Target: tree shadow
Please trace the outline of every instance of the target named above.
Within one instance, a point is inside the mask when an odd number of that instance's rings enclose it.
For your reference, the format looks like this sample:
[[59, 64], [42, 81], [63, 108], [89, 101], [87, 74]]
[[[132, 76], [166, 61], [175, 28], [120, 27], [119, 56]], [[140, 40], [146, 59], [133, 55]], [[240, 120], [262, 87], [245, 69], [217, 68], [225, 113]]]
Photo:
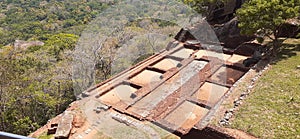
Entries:
[[[264, 69], [267, 64], [275, 65], [280, 61], [285, 60], [289, 58], [297, 55], [297, 52], [300, 52], [300, 40], [295, 39], [296, 42], [293, 42], [293, 40], [290, 42], [283, 42], [281, 47], [278, 52], [276, 56], [272, 56], [272, 52], [269, 48], [272, 46], [272, 42], [270, 42], [264, 45], [269, 50], [263, 58], [257, 63], [255, 63], [256, 65], [251, 69], [255, 69], [257, 73], [258, 72]], [[244, 60], [242, 60], [238, 62], [241, 63], [243, 63]]]
[[297, 55], [297, 52], [300, 52], [300, 43], [296, 44], [287, 43], [283, 43], [281, 48], [276, 56], [277, 57], [272, 58], [272, 60], [271, 65], [275, 65], [280, 61], [285, 60], [289, 58]]

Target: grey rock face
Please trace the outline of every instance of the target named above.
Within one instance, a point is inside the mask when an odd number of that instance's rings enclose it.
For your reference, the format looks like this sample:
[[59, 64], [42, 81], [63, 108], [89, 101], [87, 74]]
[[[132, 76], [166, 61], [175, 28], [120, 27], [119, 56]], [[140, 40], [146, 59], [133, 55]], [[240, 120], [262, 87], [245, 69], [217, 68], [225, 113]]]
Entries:
[[216, 25], [214, 26], [214, 30], [220, 42], [222, 42], [226, 48], [229, 48], [234, 49], [238, 47], [240, 45], [245, 42], [247, 42], [254, 39], [256, 37], [254, 36], [249, 36], [241, 35], [240, 30], [238, 27], [238, 22], [237, 18], [233, 18], [233, 19], [226, 23], [221, 25]]

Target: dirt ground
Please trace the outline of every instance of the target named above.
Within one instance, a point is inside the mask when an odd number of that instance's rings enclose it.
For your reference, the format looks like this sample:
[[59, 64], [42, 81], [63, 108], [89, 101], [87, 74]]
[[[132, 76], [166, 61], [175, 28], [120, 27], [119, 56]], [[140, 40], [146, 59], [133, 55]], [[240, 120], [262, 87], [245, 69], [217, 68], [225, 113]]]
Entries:
[[178, 64], [181, 62], [170, 58], [166, 58], [162, 60], [158, 62], [158, 63], [153, 66], [153, 67], [164, 70], [165, 71], [166, 71], [177, 66], [177, 64]]
[[248, 57], [240, 55], [234, 54], [233, 53], [232, 57], [231, 57], [227, 60], [232, 63], [238, 63], [242, 64], [244, 62], [242, 61], [248, 58]]
[[220, 100], [220, 99], [229, 89], [226, 87], [211, 83], [207, 82], [205, 82], [200, 88], [193, 96], [194, 97], [198, 99], [199, 100], [206, 101], [212, 104], [214, 104], [218, 101]]
[[195, 53], [195, 56], [198, 58], [200, 58], [204, 56], [208, 56], [217, 58], [223, 61], [226, 61], [229, 57], [230, 59], [231, 55], [223, 54], [224, 53], [219, 53], [211, 51], [203, 50], [199, 50], [199, 51]]
[[100, 98], [101, 101], [108, 104], [113, 105], [117, 104], [118, 102], [122, 101], [126, 103], [130, 104], [134, 101], [132, 97], [131, 99], [131, 95], [137, 91], [137, 89], [132, 87], [128, 85], [119, 85], [108, 92], [102, 96]]
[[168, 122], [173, 123], [179, 127], [177, 128], [181, 128], [184, 130], [188, 130], [190, 129], [197, 123], [207, 114], [208, 111], [209, 110], [202, 107], [196, 105], [190, 102], [186, 101], [182, 104], [171, 113], [164, 119], [168, 121]]
[[152, 83], [160, 81], [161, 80], [160, 76], [163, 74], [153, 71], [149, 70], [145, 70], [143, 71], [137, 75], [131, 78], [130, 80], [134, 82], [134, 83], [138, 83], [144, 85], [150, 85]]
[[227, 84], [234, 84], [238, 79], [246, 73], [244, 72], [230, 67], [226, 67], [224, 66], [222, 67], [215, 73], [210, 77], [210, 79], [218, 83]]
[[173, 56], [181, 58], [186, 58], [190, 57], [190, 56], [194, 51], [195, 50], [184, 48], [182, 49], [181, 49], [178, 51], [172, 54], [171, 56]]

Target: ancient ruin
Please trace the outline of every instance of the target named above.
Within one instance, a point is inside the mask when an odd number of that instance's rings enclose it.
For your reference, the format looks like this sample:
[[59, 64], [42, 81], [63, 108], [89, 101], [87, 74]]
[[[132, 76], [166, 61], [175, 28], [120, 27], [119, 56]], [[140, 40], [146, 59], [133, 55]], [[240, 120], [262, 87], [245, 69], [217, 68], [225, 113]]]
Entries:
[[[86, 121], [88, 121], [92, 127], [104, 130], [107, 123], [100, 122], [99, 120], [107, 116], [116, 121], [144, 132], [151, 132], [153, 129], [148, 126], [145, 122], [153, 124], [166, 131], [181, 137], [188, 136], [196, 131], [214, 131], [211, 136], [217, 138], [221, 133], [214, 132], [218, 130], [212, 128], [208, 129], [208, 125], [211, 119], [229, 91], [234, 85], [251, 68], [243, 66], [243, 61], [248, 58], [252, 57], [254, 51], [243, 52], [239, 49], [232, 49], [224, 48], [219, 44], [206, 42], [204, 43], [192, 37], [190, 32], [197, 32], [196, 28], [190, 28], [181, 30], [174, 41], [170, 42], [168, 50], [163, 51], [150, 57], [109, 79], [92, 87], [83, 93], [82, 99], [77, 102], [85, 101], [86, 105], [86, 109], [93, 109], [91, 110], [83, 110], [88, 117]], [[60, 121], [54, 137], [59, 138], [72, 136], [83, 138], [83, 135], [72, 130], [69, 122], [63, 119], [70, 114], [64, 114]], [[150, 138], [157, 138], [156, 132], [153, 131]], [[93, 131], [90, 126], [85, 132], [87, 134]], [[65, 121], [66, 125], [60, 125]], [[95, 117], [90, 119], [89, 117]]]

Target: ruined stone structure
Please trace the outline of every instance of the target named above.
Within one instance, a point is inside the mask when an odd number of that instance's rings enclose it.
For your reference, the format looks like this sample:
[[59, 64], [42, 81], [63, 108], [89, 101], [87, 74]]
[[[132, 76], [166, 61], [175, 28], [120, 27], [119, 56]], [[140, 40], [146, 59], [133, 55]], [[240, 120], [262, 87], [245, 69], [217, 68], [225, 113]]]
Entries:
[[[150, 123], [162, 129], [167, 132], [183, 137], [193, 136], [194, 133], [200, 136], [205, 136], [213, 138], [231, 138], [230, 136], [222, 133], [213, 128], [207, 126], [221, 103], [234, 85], [251, 68], [243, 66], [243, 61], [253, 55], [254, 51], [242, 52], [242, 50], [225, 48], [213, 40], [209, 34], [214, 32], [200, 33], [205, 30], [200, 23], [194, 27], [183, 29], [177, 34], [176, 39], [169, 44], [166, 50], [152, 56], [122, 72], [107, 80], [90, 88], [82, 94], [83, 98], [77, 102], [83, 102], [85, 108], [81, 111], [86, 114], [90, 127], [82, 133], [69, 126], [72, 121], [62, 118], [58, 124], [55, 137], [59, 138], [67, 135], [73, 138], [85, 138], [94, 129], [100, 130], [105, 133], [110, 119], [148, 134], [152, 138], [160, 138], [157, 132], [146, 123]], [[68, 111], [67, 119], [73, 119]], [[212, 132], [207, 136], [206, 132]], [[76, 117], [78, 113], [73, 113]], [[58, 125], [63, 123], [67, 125]]]

